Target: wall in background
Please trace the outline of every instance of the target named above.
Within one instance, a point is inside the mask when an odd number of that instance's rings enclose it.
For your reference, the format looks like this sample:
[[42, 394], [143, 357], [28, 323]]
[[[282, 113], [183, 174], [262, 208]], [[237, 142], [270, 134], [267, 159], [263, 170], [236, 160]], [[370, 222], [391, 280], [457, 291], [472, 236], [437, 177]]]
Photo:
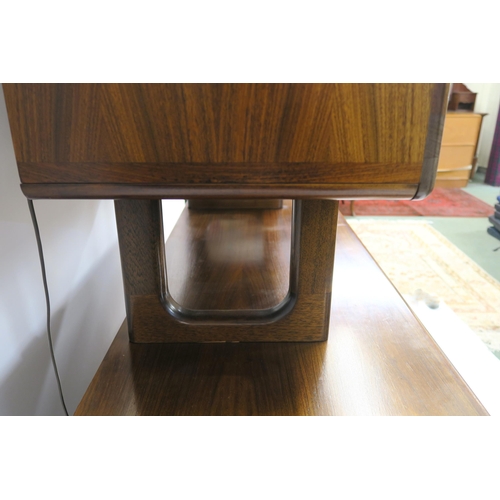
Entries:
[[[52, 326], [56, 356], [69, 413], [75, 410], [125, 316], [123, 293], [113, 202], [88, 200], [42, 200], [35, 202], [45, 255], [52, 306]], [[47, 344], [45, 302], [35, 238], [26, 200], [19, 187], [19, 181], [3, 94], [0, 87], [0, 415], [63, 415]]]
[[493, 139], [494, 132], [500, 104], [500, 83], [464, 83], [470, 90], [478, 94], [476, 98], [475, 111], [489, 114], [483, 118], [482, 128], [478, 145], [478, 166], [487, 167]]

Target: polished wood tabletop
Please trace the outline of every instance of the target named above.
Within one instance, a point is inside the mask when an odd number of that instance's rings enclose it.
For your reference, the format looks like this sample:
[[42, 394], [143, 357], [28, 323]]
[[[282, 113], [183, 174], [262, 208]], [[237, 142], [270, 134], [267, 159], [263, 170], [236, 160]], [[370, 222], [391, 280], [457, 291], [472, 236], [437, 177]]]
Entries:
[[342, 217], [338, 227], [329, 340], [325, 342], [233, 343], [129, 344], [126, 326], [122, 326], [76, 411], [76, 415], [487, 415], [486, 411], [361, 243]]

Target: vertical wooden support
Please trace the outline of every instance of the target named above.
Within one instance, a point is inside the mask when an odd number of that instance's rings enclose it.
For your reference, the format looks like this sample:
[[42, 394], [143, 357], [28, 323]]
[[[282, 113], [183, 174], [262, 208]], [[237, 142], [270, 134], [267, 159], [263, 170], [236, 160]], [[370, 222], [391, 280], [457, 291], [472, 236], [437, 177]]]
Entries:
[[191, 314], [182, 311], [168, 295], [160, 200], [121, 200], [115, 202], [116, 215], [122, 265], [130, 340], [141, 343], [229, 341], [317, 341], [326, 340], [328, 335], [335, 242], [339, 202], [330, 200], [296, 200], [292, 228], [292, 247], [289, 294], [281, 305], [265, 314], [253, 315], [251, 311], [244, 311], [241, 315], [218, 313]]
[[115, 207], [123, 277], [127, 317], [129, 332], [132, 332], [132, 325], [133, 311], [131, 307], [131, 297], [156, 295], [161, 296], [161, 278], [159, 258], [163, 247], [162, 242], [161, 200], [115, 200]]

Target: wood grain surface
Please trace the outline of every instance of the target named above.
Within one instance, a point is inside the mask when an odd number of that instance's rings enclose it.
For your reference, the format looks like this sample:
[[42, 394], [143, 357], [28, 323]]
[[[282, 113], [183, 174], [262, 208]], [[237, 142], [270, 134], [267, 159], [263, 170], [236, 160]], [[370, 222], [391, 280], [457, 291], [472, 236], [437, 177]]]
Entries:
[[[292, 224], [291, 203], [286, 204], [282, 210], [265, 210], [220, 212], [185, 209], [167, 244], [168, 258], [163, 245], [159, 200], [120, 200], [115, 202], [130, 340], [137, 342], [268, 341], [321, 341], [327, 338], [338, 208], [338, 202], [330, 200], [296, 200]], [[230, 259], [242, 242], [245, 256], [234, 262]], [[237, 223], [223, 236], [221, 221], [232, 220]], [[165, 284], [170, 283], [169, 269], [173, 269], [173, 296]], [[262, 244], [261, 252], [255, 245]]]
[[291, 200], [286, 200], [284, 209], [223, 210], [219, 207], [214, 209], [185, 210], [166, 243], [166, 259], [169, 293], [175, 301], [188, 310], [211, 310], [216, 309], [235, 310], [270, 309], [276, 307], [285, 299], [289, 289], [291, 258]]
[[129, 343], [125, 324], [121, 329], [76, 411], [76, 415], [487, 415], [485, 410], [348, 226], [342, 219], [338, 229], [330, 334], [328, 342], [302, 343], [219, 343], [150, 345]]
[[426, 171], [435, 169], [440, 138], [439, 119], [447, 88], [445, 84], [4, 84], [4, 91], [17, 161], [22, 183], [28, 188], [23, 192], [42, 197], [67, 197], [69, 186], [78, 185], [80, 196], [96, 197], [96, 191], [108, 192], [108, 196], [126, 197], [120, 185], [133, 186], [135, 195], [153, 196], [147, 186], [157, 186], [165, 197], [187, 184], [207, 192], [214, 188], [227, 193], [235, 186], [254, 186], [257, 190], [287, 187], [300, 191], [298, 196], [290, 193], [273, 197], [306, 197], [310, 191], [326, 190], [329, 197], [338, 197], [343, 184], [357, 184], [357, 198], [372, 192], [381, 184], [387, 190], [400, 185], [412, 185], [414, 195]]

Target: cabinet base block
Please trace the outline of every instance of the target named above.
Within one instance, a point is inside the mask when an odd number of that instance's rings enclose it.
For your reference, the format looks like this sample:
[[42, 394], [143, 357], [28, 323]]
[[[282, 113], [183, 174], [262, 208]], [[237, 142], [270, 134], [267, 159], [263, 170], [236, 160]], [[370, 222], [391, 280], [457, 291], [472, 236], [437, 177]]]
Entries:
[[[196, 342], [306, 342], [326, 340], [328, 335], [335, 242], [339, 202], [330, 200], [302, 200], [284, 204], [284, 209], [242, 210], [209, 211], [185, 209], [174, 230], [165, 250], [161, 220], [161, 203], [156, 200], [121, 200], [115, 202], [130, 340], [136, 343]], [[244, 223], [244, 216], [255, 220], [248, 231], [250, 238], [247, 242], [245, 230], [233, 230]], [[250, 260], [245, 262], [230, 258], [230, 252], [247, 248], [243, 256]], [[280, 274], [289, 265], [288, 290], [283, 289], [283, 280]], [[179, 265], [172, 265], [167, 252], [178, 251]], [[240, 241], [230, 241], [221, 232], [225, 226], [234, 228], [228, 232]], [[289, 241], [289, 256], [283, 251], [283, 237]], [[207, 231], [196, 231], [202, 218]], [[240, 292], [241, 298], [234, 298], [235, 290]], [[279, 299], [269, 303], [269, 296]], [[227, 224], [228, 220], [236, 221], [236, 225]], [[231, 308], [236, 302], [240, 307]], [[281, 223], [288, 218], [289, 224]]]

